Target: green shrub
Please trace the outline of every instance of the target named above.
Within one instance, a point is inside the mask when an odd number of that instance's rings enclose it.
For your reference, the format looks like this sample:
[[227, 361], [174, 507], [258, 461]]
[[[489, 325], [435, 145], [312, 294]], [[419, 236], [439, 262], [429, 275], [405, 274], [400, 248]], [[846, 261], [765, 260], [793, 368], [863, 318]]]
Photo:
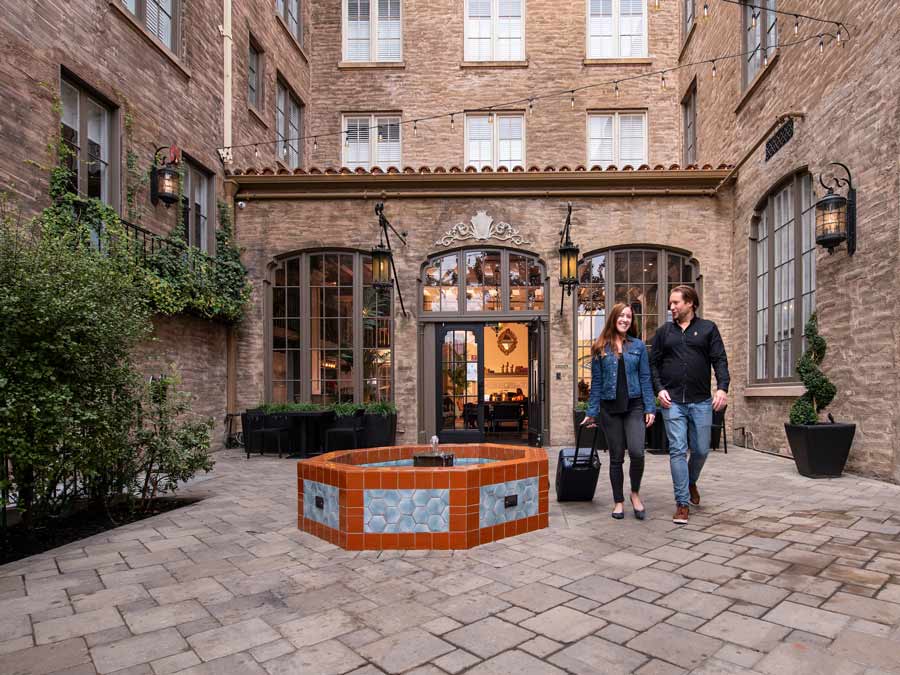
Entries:
[[576, 401], [574, 409], [576, 411], [586, 411], [588, 407], [588, 401], [584, 400], [580, 401]]
[[397, 408], [394, 402], [390, 401], [374, 401], [365, 404], [365, 410], [366, 414], [374, 415], [389, 416], [397, 414]]
[[263, 403], [258, 405], [257, 409], [267, 414], [294, 412], [300, 412], [319, 411], [325, 409], [322, 405], [316, 403], [298, 402], [293, 402], [289, 403]]
[[836, 387], [819, 368], [826, 355], [826, 341], [819, 335], [816, 315], [814, 312], [807, 321], [804, 331], [807, 347], [797, 364], [797, 372], [807, 391], [792, 405], [789, 417], [791, 424], [817, 424], [819, 414], [832, 402], [836, 395]]
[[330, 406], [330, 409], [334, 412], [337, 417], [343, 417], [355, 415], [359, 410], [364, 410], [365, 406], [361, 404], [353, 403], [335, 403]]

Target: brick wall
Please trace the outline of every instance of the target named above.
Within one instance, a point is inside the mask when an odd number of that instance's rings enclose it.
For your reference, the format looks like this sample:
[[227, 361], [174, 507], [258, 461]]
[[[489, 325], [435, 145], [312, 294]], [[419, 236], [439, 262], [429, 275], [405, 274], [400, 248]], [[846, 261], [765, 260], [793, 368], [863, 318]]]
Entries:
[[[898, 94], [896, 37], [900, 17], [891, 3], [812, 0], [802, 6], [803, 14], [841, 20], [850, 26], [854, 36], [843, 49], [829, 41], [820, 56], [816, 39], [805, 45], [782, 49], [751, 93], [743, 95], [738, 61], [717, 64], [718, 77], [713, 80], [710, 66], [684, 69], [680, 76], [680, 89], [685, 91], [694, 77], [698, 78], [698, 149], [700, 163], [735, 162], [752, 147], [779, 114], [805, 112], [805, 118], [796, 124], [794, 137], [767, 163], [761, 146], [740, 171], [734, 189], [734, 306], [740, 308], [731, 317], [730, 359], [733, 378], [729, 426], [744, 426], [753, 433], [754, 447], [789, 454], [783, 429], [793, 397], [744, 398], [748, 375], [749, 313], [749, 228], [754, 206], [785, 176], [806, 166], [815, 178], [833, 160], [849, 165], [858, 191], [858, 249], [850, 258], [843, 247], [830, 256], [821, 249], [817, 257], [817, 301], [821, 332], [830, 345], [823, 369], [838, 387], [838, 396], [830, 409], [838, 420], [858, 423], [849, 469], [897, 482], [900, 478], [900, 444], [897, 437], [898, 416], [891, 392], [897, 391], [900, 342], [897, 334], [898, 238], [897, 204], [898, 200]], [[682, 58], [685, 63], [741, 50], [739, 7], [717, 1], [708, 20], [699, 22]], [[799, 38], [834, 29], [804, 20], [800, 25]], [[781, 17], [782, 40], [794, 40], [792, 17]], [[817, 185], [819, 198], [825, 192]]]

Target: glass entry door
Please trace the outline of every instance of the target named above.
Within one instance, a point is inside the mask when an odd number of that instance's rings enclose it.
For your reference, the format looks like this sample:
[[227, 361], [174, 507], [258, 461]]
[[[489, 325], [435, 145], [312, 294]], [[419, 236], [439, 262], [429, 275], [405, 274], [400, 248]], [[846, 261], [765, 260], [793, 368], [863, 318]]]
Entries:
[[544, 380], [542, 363], [543, 345], [543, 327], [541, 321], [535, 320], [529, 324], [528, 354], [529, 374], [528, 425], [528, 435], [529, 445], [539, 447], [543, 445], [543, 424]]
[[439, 356], [437, 363], [437, 387], [438, 435], [441, 442], [455, 442], [459, 443], [480, 442], [484, 441], [484, 382], [483, 325], [459, 324], [441, 325], [437, 333], [437, 348]]

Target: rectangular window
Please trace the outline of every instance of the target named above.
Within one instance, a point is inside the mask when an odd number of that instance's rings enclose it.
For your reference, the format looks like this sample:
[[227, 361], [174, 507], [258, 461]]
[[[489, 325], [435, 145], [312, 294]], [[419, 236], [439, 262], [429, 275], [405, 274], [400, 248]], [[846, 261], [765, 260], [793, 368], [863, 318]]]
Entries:
[[598, 165], [604, 168], [614, 165], [620, 168], [629, 165], [635, 168], [647, 163], [647, 143], [646, 114], [642, 112], [611, 112], [607, 113], [591, 113], [588, 118], [588, 166]]
[[303, 44], [302, 18], [301, 15], [300, 0], [276, 0], [276, 13], [282, 18], [290, 33], [302, 46]]
[[754, 2], [742, 5], [742, 23], [744, 60], [743, 71], [743, 84], [745, 88], [751, 84], [759, 71], [774, 55], [778, 38], [776, 6], [776, 0], [754, 0]]
[[186, 160], [184, 174], [183, 220], [185, 228], [185, 240], [188, 245], [198, 248], [206, 253], [210, 253], [209, 238], [209, 213], [214, 189], [212, 185], [212, 177], [208, 172]]
[[276, 107], [276, 145], [280, 160], [289, 168], [294, 169], [299, 167], [301, 162], [300, 147], [300, 138], [302, 134], [302, 115], [303, 105], [288, 86], [279, 80], [277, 84]]
[[682, 101], [683, 125], [683, 165], [686, 166], [697, 163], [696, 130], [697, 102], [696, 78], [691, 85], [686, 95]]
[[401, 0], [344, 0], [344, 59], [348, 61], [369, 62], [398, 62], [402, 60]]
[[683, 32], [683, 39], [686, 39], [693, 25], [695, 19], [694, 12], [694, 0], [683, 0], [683, 22], [682, 26]]
[[465, 7], [466, 14], [465, 23], [465, 61], [524, 61], [524, 39], [523, 6], [522, 0], [466, 0]]
[[401, 131], [399, 115], [374, 115], [365, 115], [345, 116], [343, 122], [344, 149], [343, 154], [343, 165], [349, 168], [362, 168], [368, 170], [375, 166], [386, 169], [392, 166], [399, 168], [401, 164]]
[[588, 0], [588, 38], [587, 57], [593, 59], [603, 59], [641, 57], [647, 57], [647, 33], [646, 0]]
[[176, 45], [178, 45], [180, 9], [181, 0], [121, 0], [124, 7], [135, 16], [137, 20], [145, 26], [149, 32], [171, 51], [177, 52]]
[[465, 164], [480, 169], [484, 167], [498, 168], [502, 166], [511, 170], [517, 166], [525, 166], [525, 123], [523, 114], [504, 114], [492, 113], [487, 115], [476, 114], [466, 116], [466, 151]]
[[263, 53], [251, 36], [248, 52], [248, 67], [247, 71], [248, 83], [248, 104], [258, 110], [262, 110], [263, 94], [262, 87], [264, 79], [264, 71], [263, 66], [264, 62]]
[[751, 269], [754, 273], [755, 286], [751, 289], [752, 324], [751, 337], [753, 345], [751, 371], [754, 381], [758, 383], [796, 381], [795, 364], [803, 348], [802, 331], [806, 321], [815, 308], [815, 261], [814, 218], [815, 198], [810, 174], [802, 174], [795, 177], [771, 195], [754, 219], [751, 246]]
[[113, 183], [111, 177], [111, 158], [115, 156], [112, 151], [114, 115], [111, 109], [91, 95], [73, 81], [62, 79], [61, 84], [61, 132], [63, 141], [70, 152], [67, 162], [72, 174], [71, 189], [76, 193], [89, 198], [96, 198], [108, 204], [114, 204]]

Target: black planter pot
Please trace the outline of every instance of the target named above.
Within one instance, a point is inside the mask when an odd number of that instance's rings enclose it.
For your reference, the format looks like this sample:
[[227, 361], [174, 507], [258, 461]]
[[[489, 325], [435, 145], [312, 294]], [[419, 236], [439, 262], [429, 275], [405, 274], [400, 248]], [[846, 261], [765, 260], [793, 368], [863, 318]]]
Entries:
[[364, 414], [364, 428], [363, 437], [365, 446], [370, 448], [391, 446], [395, 445], [396, 436], [397, 414], [388, 415], [372, 414]]
[[837, 477], [841, 475], [847, 460], [855, 432], [855, 423], [830, 423], [810, 425], [794, 425], [785, 423], [785, 431], [799, 474], [812, 478]]
[[[601, 450], [608, 450], [608, 446], [605, 435], [599, 427], [591, 429], [586, 429], [582, 431], [581, 447], [590, 447], [594, 440], [594, 435], [597, 434], [596, 443], [596, 449]], [[577, 436], [579, 427], [586, 416], [586, 412], [581, 410], [573, 410], [573, 431], [576, 438]]]

